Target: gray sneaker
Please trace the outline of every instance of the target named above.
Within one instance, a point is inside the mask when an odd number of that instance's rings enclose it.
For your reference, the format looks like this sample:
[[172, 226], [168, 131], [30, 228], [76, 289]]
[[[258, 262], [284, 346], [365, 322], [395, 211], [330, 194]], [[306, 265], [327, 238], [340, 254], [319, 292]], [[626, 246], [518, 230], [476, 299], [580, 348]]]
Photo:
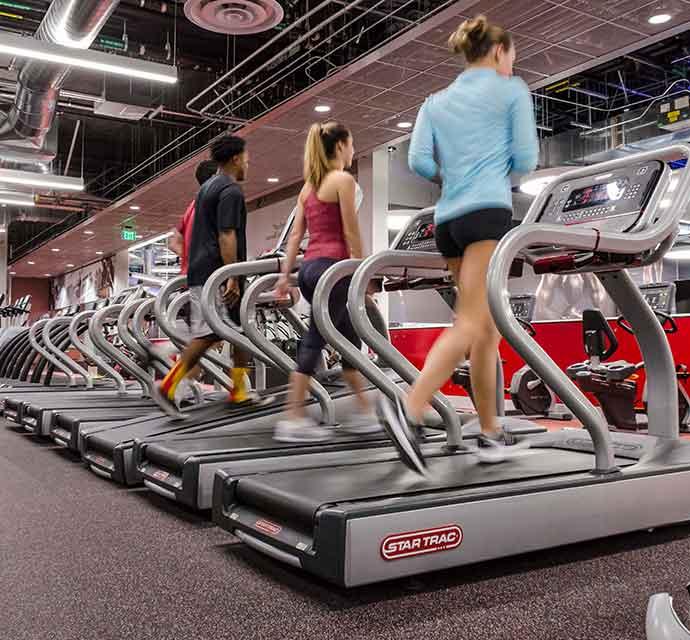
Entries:
[[383, 428], [375, 415], [362, 412], [356, 412], [351, 414], [343, 421], [342, 428], [343, 430], [353, 434], [364, 435], [379, 433], [383, 432]]
[[310, 419], [306, 418], [301, 420], [282, 420], [277, 423], [274, 433], [274, 440], [281, 442], [292, 443], [316, 443], [328, 441], [332, 438], [332, 434], [330, 430], [318, 425]]
[[483, 464], [497, 464], [518, 458], [525, 454], [530, 445], [529, 440], [522, 440], [510, 445], [506, 445], [504, 433], [501, 431], [494, 436], [490, 436], [482, 433], [478, 436], [479, 448], [477, 455], [479, 462]]

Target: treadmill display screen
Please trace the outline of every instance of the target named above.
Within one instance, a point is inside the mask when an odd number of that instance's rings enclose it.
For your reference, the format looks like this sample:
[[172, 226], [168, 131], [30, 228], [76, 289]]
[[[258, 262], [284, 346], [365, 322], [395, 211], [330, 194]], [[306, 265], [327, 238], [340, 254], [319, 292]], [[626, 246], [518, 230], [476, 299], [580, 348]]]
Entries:
[[619, 200], [624, 196], [629, 182], [629, 178], [622, 178], [608, 183], [603, 183], [592, 185], [572, 191], [563, 209], [566, 212], [598, 205], [602, 205]]
[[669, 302], [668, 290], [657, 290], [655, 291], [651, 291], [644, 294], [644, 298], [653, 310], [658, 311], [668, 312]]

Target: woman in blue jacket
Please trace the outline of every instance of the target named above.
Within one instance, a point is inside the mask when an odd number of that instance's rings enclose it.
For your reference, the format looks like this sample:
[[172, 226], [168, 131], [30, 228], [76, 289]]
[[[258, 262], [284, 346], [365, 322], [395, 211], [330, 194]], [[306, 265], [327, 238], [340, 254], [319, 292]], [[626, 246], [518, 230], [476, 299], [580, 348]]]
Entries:
[[483, 15], [462, 23], [449, 40], [451, 51], [464, 54], [467, 68], [448, 88], [428, 98], [419, 112], [410, 145], [409, 162], [411, 170], [423, 177], [442, 180], [442, 195], [435, 209], [435, 235], [438, 249], [446, 259], [458, 289], [455, 323], [443, 333], [429, 353], [423, 370], [410, 391], [405, 402], [396, 406], [381, 398], [380, 415], [408, 465], [424, 473], [424, 464], [416, 440], [415, 427], [422, 423], [423, 412], [433, 396], [451, 375], [458, 363], [469, 357], [471, 364], [471, 380], [482, 432], [483, 462], [506, 460], [514, 448], [504, 446], [504, 437], [496, 417], [496, 358], [500, 337], [490, 313], [486, 288], [487, 267], [497, 244], [512, 226], [511, 173], [527, 173], [535, 169], [538, 157], [538, 142], [531, 98], [525, 82], [512, 75], [516, 52], [510, 34], [500, 27], [489, 23]]

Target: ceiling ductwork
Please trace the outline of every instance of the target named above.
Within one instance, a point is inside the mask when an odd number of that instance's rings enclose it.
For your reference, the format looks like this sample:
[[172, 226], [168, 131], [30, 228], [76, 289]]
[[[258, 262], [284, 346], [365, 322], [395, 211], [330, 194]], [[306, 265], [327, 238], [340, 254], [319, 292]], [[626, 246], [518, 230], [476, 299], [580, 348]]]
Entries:
[[[55, 156], [54, 152], [44, 148], [45, 140], [53, 125], [59, 93], [70, 71], [71, 67], [35, 61], [27, 61], [22, 65], [18, 78], [18, 88], [13, 106], [0, 124], [0, 140], [3, 146], [20, 147], [37, 154], [40, 163]], [[67, 47], [83, 49], [88, 49], [118, 4], [120, 0], [53, 0], [34, 36], [37, 39]], [[0, 159], [5, 156], [0, 147]]]

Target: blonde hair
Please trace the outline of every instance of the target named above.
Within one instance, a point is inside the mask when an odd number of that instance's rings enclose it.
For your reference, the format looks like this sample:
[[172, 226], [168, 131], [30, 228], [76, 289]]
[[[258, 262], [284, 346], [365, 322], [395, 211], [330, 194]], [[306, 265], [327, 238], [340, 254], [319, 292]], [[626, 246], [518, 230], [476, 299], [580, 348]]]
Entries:
[[448, 43], [450, 51], [457, 54], [462, 53], [470, 64], [487, 56], [494, 45], [502, 45], [506, 50], [510, 49], [513, 43], [511, 35], [500, 26], [490, 23], [484, 15], [479, 15], [472, 19], [464, 21], [450, 37]]
[[335, 155], [337, 142], [346, 142], [351, 134], [347, 127], [335, 121], [331, 121], [323, 124], [315, 123], [310, 127], [305, 145], [304, 160], [304, 180], [312, 185], [313, 189], [319, 189], [323, 181], [330, 170], [329, 163]]

